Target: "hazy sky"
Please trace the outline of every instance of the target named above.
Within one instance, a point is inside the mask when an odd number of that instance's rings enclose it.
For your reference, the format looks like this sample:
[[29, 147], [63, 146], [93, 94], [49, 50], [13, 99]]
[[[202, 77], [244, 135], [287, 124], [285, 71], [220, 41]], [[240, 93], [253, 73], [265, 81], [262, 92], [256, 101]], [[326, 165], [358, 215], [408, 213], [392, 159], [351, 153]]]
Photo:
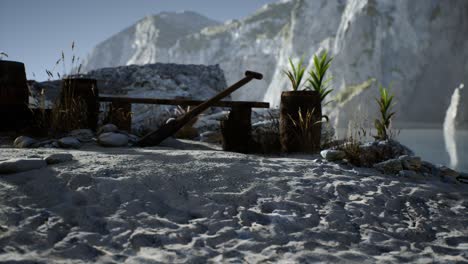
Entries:
[[[8, 59], [25, 62], [28, 79], [46, 80], [45, 69], [51, 69], [64, 49], [66, 56], [71, 54], [71, 42], [76, 41], [75, 55], [84, 58], [95, 45], [139, 20], [145, 16], [159, 13], [165, 11], [176, 11], [189, 10], [197, 12], [215, 20], [224, 21], [231, 19], [239, 19], [251, 14], [266, 3], [276, 2], [278, 0], [73, 0], [0, 0], [0, 50], [8, 54]], [[31, 74], [35, 72], [36, 78]]]

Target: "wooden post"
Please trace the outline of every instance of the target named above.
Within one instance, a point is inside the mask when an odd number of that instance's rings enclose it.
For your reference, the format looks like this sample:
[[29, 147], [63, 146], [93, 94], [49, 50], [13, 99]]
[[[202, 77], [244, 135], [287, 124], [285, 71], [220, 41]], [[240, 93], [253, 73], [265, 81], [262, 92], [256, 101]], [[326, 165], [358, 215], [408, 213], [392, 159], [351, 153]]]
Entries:
[[117, 126], [119, 129], [124, 130], [131, 132], [132, 115], [131, 110], [131, 103], [123, 102], [112, 102], [110, 106], [109, 113], [109, 122]]
[[252, 111], [250, 107], [233, 107], [231, 111], [227, 120], [221, 121], [221, 129], [223, 140], [223, 150], [244, 153], [248, 153], [252, 142], [251, 133], [251, 111]]

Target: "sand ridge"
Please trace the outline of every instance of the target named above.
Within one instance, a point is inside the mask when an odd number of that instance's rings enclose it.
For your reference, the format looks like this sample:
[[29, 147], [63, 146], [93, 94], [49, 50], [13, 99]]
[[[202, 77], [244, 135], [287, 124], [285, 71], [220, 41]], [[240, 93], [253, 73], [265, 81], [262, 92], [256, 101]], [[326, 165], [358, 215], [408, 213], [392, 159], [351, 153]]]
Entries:
[[123, 263], [141, 263], [270, 262], [361, 262], [365, 263], [410, 262], [468, 262], [468, 190], [465, 185], [444, 183], [437, 179], [411, 180], [381, 174], [374, 170], [326, 162], [318, 156], [260, 156], [223, 152], [195, 146], [184, 150], [164, 147], [142, 149], [85, 147], [81, 150], [36, 149], [32, 150], [1, 148], [0, 160], [15, 157], [39, 157], [58, 152], [67, 152], [73, 154], [75, 161], [48, 167], [40, 170], [0, 176], [0, 263], [16, 260], [32, 260], [42, 263], [87, 263], [92, 262]]

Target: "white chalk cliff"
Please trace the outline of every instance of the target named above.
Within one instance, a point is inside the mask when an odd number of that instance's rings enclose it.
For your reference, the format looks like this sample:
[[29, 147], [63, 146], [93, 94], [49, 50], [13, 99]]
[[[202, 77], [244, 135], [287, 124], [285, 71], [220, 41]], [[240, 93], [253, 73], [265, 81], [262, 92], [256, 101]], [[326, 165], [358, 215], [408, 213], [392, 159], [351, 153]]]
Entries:
[[[303, 56], [307, 59], [327, 48], [335, 58], [330, 72], [334, 77], [334, 95], [346, 95], [351, 93], [347, 90], [372, 78], [385, 86], [391, 86], [397, 98], [397, 119], [401, 122], [416, 122], [442, 125], [445, 113], [449, 105], [453, 87], [468, 82], [468, 0], [454, 0], [448, 3], [437, 0], [319, 0], [315, 1], [289, 0], [267, 5], [241, 21], [230, 21], [220, 24], [191, 12], [179, 13], [166, 13], [146, 18], [98, 45], [91, 53], [85, 65], [86, 70], [121, 65], [166, 62], [190, 64], [219, 64], [225, 73], [228, 84], [237, 81], [246, 69], [262, 72], [266, 78], [262, 81], [253, 83], [233, 96], [237, 99], [264, 100], [278, 106], [281, 91], [290, 88], [282, 71], [287, 66], [287, 59], [291, 57], [297, 59]], [[359, 110], [371, 118], [376, 114], [374, 99], [378, 92], [375, 82], [371, 88], [360, 91], [353, 98], [336, 103], [332, 115], [340, 126], [346, 126], [349, 119], [353, 119]], [[467, 109], [462, 99], [459, 109]], [[460, 117], [467, 117], [468, 113], [460, 113]]]

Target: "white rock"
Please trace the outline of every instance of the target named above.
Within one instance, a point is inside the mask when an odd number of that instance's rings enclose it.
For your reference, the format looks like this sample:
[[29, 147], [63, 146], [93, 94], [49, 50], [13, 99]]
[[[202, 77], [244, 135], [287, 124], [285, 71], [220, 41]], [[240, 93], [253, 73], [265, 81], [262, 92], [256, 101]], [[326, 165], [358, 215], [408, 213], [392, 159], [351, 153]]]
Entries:
[[32, 170], [39, 169], [47, 166], [47, 164], [45, 160], [41, 159], [33, 158], [35, 159], [11, 159], [4, 161], [0, 161], [0, 174], [9, 174], [22, 172]]
[[107, 124], [102, 126], [98, 129], [98, 130], [97, 134], [100, 135], [104, 133], [118, 132], [117, 131], [119, 130], [117, 126], [113, 124]]
[[55, 153], [57, 154], [53, 154], [47, 157], [45, 160], [49, 165], [61, 163], [67, 162], [73, 160], [73, 155], [66, 153]]
[[120, 147], [127, 146], [129, 141], [129, 137], [128, 136], [123, 134], [115, 133], [109, 132], [111, 133], [104, 133], [99, 135], [98, 139], [98, 143], [103, 146], [108, 147]]
[[346, 156], [345, 152], [340, 150], [334, 150], [328, 149], [320, 152], [321, 156], [325, 159], [329, 161], [338, 161], [344, 159]]
[[81, 143], [77, 138], [71, 137], [65, 137], [58, 140], [59, 146], [63, 148], [73, 148], [77, 149], [81, 147]]
[[37, 145], [38, 141], [32, 138], [25, 136], [19, 136], [21, 137], [17, 137], [14, 141], [14, 146], [18, 148], [28, 148], [33, 147], [36, 143]]

